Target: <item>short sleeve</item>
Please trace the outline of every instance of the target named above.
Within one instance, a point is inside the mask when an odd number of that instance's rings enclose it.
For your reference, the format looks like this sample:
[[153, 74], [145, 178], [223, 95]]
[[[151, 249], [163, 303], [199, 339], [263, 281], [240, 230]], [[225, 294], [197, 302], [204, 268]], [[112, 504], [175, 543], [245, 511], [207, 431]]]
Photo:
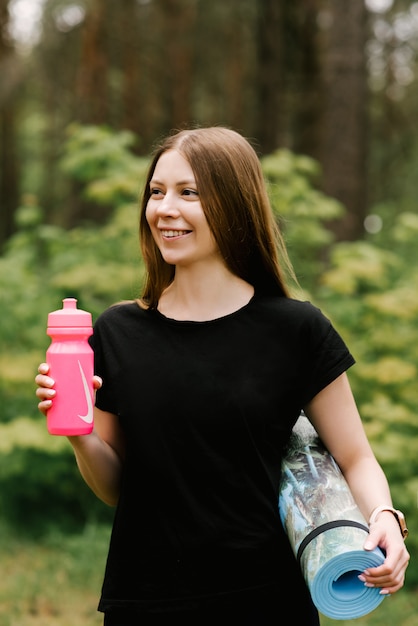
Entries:
[[310, 317], [307, 332], [307, 340], [310, 347], [308, 352], [310, 356], [310, 362], [306, 372], [305, 393], [304, 404], [310, 401], [313, 397], [354, 364], [355, 360], [342, 337], [327, 317], [317, 308], [311, 305], [313, 313]]

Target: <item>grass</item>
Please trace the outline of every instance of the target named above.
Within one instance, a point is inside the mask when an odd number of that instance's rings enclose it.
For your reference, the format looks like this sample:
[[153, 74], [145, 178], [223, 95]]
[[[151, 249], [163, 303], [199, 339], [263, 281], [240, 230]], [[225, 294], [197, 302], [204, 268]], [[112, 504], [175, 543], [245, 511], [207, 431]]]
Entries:
[[59, 533], [51, 533], [48, 538], [37, 541], [25, 539], [19, 540], [12, 536], [6, 538], [2, 537], [0, 555], [2, 575], [0, 581], [0, 626], [76, 626], [101, 626], [103, 622], [103, 615], [97, 612], [97, 606], [105, 563], [109, 536], [109, 528], [91, 527], [78, 536], [64, 536]]
[[388, 597], [372, 612], [362, 617], [355, 620], [335, 620], [322, 616], [320, 622], [322, 626], [417, 626], [418, 622], [418, 605], [416, 593], [402, 590], [392, 597]]
[[[102, 616], [97, 609], [110, 532], [109, 527], [92, 525], [86, 528], [80, 535], [70, 536], [57, 532], [51, 532], [48, 537], [38, 541], [19, 538], [1, 528], [0, 559], [2, 574], [0, 580], [0, 626], [102, 626]], [[418, 605], [416, 593], [404, 590], [392, 597], [388, 597], [371, 613], [355, 620], [333, 620], [321, 615], [321, 626], [393, 626], [418, 626]]]

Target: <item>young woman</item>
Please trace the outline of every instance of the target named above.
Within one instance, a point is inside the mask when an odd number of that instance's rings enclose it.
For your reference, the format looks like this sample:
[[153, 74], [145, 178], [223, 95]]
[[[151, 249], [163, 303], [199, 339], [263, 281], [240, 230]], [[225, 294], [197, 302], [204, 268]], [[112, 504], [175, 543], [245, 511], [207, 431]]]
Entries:
[[[379, 587], [382, 594], [393, 594], [402, 587], [409, 558], [392, 505], [388, 483], [368, 443], [345, 371], [355, 362], [342, 339], [325, 316], [311, 304], [290, 298], [283, 271], [287, 256], [271, 210], [258, 157], [248, 141], [230, 128], [214, 127], [181, 131], [168, 137], [155, 152], [142, 198], [140, 234], [147, 275], [142, 297], [137, 301], [114, 305], [98, 317], [92, 339], [95, 355], [96, 385], [95, 430], [89, 435], [70, 438], [81, 474], [98, 497], [116, 509], [99, 609], [104, 613], [105, 626], [169, 625], [175, 616], [184, 625], [212, 625], [227, 620], [241, 626], [270, 626], [288, 609], [293, 623], [314, 626], [320, 622], [278, 516], [278, 494], [283, 450], [302, 408], [340, 467], [366, 520], [376, 511], [364, 546], [368, 551], [379, 545], [386, 553], [385, 563], [360, 575], [365, 585]], [[46, 414], [56, 394], [47, 364], [41, 364], [36, 379], [40, 411]]]

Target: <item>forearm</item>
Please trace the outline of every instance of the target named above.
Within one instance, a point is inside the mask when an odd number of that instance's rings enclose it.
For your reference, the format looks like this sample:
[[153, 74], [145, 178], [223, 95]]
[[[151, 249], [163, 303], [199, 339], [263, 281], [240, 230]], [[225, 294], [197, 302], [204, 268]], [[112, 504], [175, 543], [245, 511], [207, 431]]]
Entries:
[[87, 435], [68, 438], [73, 448], [79, 470], [84, 480], [99, 499], [111, 506], [116, 506], [119, 497], [120, 479], [122, 468], [122, 461], [114, 449], [93, 431], [91, 434]]
[[382, 469], [377, 460], [369, 443], [348, 382], [347, 374], [343, 374], [319, 393], [307, 406], [305, 412], [311, 420], [325, 446], [334, 458], [341, 469], [359, 508], [367, 521], [375, 507], [383, 505], [391, 505], [392, 501], [388, 482]]
[[366, 457], [348, 468], [343, 474], [349, 486], [355, 500], [364, 517], [368, 521], [373, 510], [377, 507], [383, 505], [392, 505], [392, 499], [388, 482], [382, 469], [374, 457]]

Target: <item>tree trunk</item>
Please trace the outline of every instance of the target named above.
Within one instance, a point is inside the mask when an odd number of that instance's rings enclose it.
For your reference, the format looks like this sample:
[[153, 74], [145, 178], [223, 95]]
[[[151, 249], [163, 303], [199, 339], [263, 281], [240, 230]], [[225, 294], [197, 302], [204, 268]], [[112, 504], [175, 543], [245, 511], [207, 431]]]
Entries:
[[321, 17], [326, 36], [326, 53], [323, 58], [324, 86], [324, 104], [322, 122], [321, 143], [319, 147], [319, 159], [323, 168], [323, 188], [326, 193], [342, 202], [347, 209], [347, 213], [343, 219], [329, 224], [339, 240], [354, 240], [362, 237], [364, 233], [364, 220], [367, 209], [367, 147], [368, 143], [367, 130], [367, 79], [365, 53], [367, 34], [367, 13], [364, 0], [327, 0]]
[[257, 100], [258, 126], [255, 131], [259, 140], [262, 153], [269, 153], [275, 150], [281, 144], [280, 131], [282, 127], [283, 106], [282, 105], [284, 93], [283, 84], [283, 51], [284, 47], [282, 3], [275, 0], [258, 0], [258, 24], [256, 28], [258, 45]]
[[166, 86], [165, 92], [168, 112], [168, 119], [171, 127], [178, 128], [192, 122], [192, 113], [191, 100], [194, 59], [197, 10], [196, 0], [158, 0], [158, 6], [161, 13], [160, 19], [164, 29], [164, 46], [163, 55], [164, 79]]
[[140, 137], [144, 124], [140, 93], [141, 75], [143, 70], [139, 56], [140, 48], [140, 43], [138, 40], [138, 30], [137, 26], [138, 16], [137, 10], [138, 6], [137, 0], [124, 0], [124, 5], [120, 18], [122, 29], [119, 44], [121, 47], [122, 60], [121, 64], [122, 68], [122, 94], [121, 94], [123, 106], [122, 127], [130, 130]]
[[[244, 104], [244, 94], [246, 93], [247, 69], [245, 61], [245, 38], [240, 11], [242, 0], [235, 0], [235, 2], [230, 2], [230, 9], [232, 9], [232, 13], [228, 22], [224, 26], [224, 39], [227, 44], [227, 52], [225, 56], [223, 84], [224, 88], [225, 116], [231, 126], [237, 129], [243, 129], [246, 125], [246, 114], [247, 108]], [[238, 17], [235, 21], [233, 18], [234, 14]]]
[[81, 57], [78, 68], [76, 83], [77, 100], [76, 105], [77, 119], [86, 124], [104, 124], [109, 122], [108, 115], [108, 86], [107, 82], [108, 74], [107, 41], [106, 25], [107, 21], [107, 10], [106, 3], [101, 0], [91, 0], [88, 5], [88, 9], [82, 33]]
[[15, 103], [16, 88], [20, 82], [22, 76], [21, 67], [10, 43], [7, 38], [7, 27], [9, 18], [8, 9], [8, 0], [0, 0], [0, 65], [2, 78], [0, 88], [0, 205], [1, 209], [0, 220], [0, 249], [15, 229], [14, 216], [19, 204], [19, 179], [16, 140], [15, 121], [16, 101]]
[[296, 153], [309, 155], [318, 158], [318, 149], [321, 131], [320, 124], [323, 107], [323, 96], [320, 58], [321, 60], [320, 49], [321, 43], [319, 21], [321, 0], [303, 0], [299, 4], [291, 3], [291, 22], [296, 33], [291, 55], [295, 67], [290, 69], [292, 75], [287, 77], [286, 86], [286, 91], [291, 94], [293, 116], [292, 142], [290, 146]]

